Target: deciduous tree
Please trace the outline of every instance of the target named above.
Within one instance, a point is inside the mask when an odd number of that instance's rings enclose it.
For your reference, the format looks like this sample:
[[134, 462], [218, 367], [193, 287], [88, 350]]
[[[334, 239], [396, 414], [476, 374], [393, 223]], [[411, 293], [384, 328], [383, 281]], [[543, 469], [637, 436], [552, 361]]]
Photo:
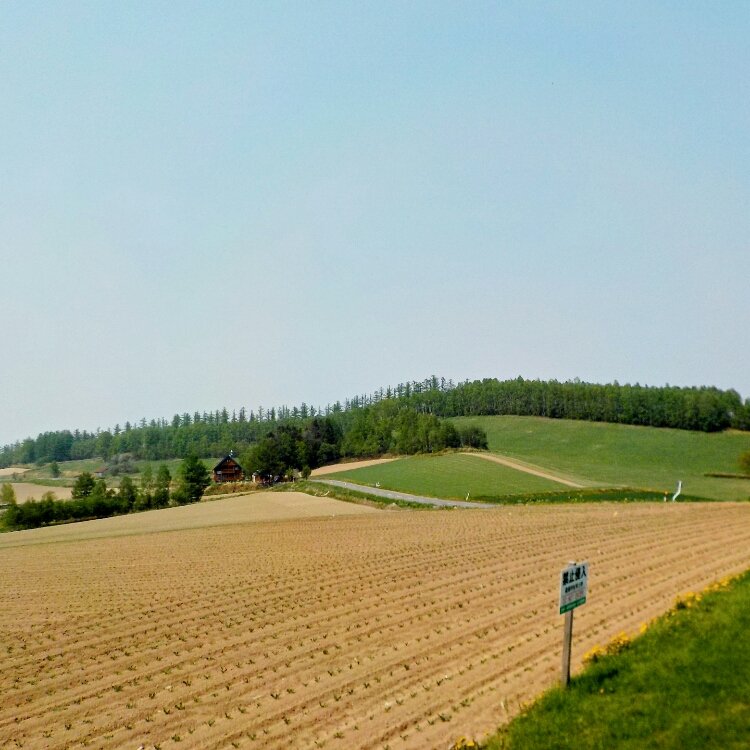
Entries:
[[210, 481], [209, 473], [207, 467], [195, 455], [191, 455], [184, 459], [180, 467], [180, 478], [177, 490], [173, 495], [173, 499], [179, 504], [198, 502], [201, 498]]
[[165, 507], [169, 504], [170, 494], [171, 475], [166, 464], [161, 464], [158, 468], [154, 486], [154, 499], [153, 503], [155, 508], [161, 508]]
[[133, 480], [128, 476], [124, 476], [120, 482], [119, 495], [122, 505], [126, 507], [128, 511], [132, 510], [136, 502], [138, 494]]
[[0, 492], [0, 503], [4, 505], [9, 505], [16, 502], [16, 497], [14, 488], [11, 483], [3, 483]]
[[88, 472], [84, 472], [77, 477], [77, 478], [72, 489], [72, 497], [77, 499], [80, 498], [89, 497], [93, 491], [96, 481], [93, 475]]

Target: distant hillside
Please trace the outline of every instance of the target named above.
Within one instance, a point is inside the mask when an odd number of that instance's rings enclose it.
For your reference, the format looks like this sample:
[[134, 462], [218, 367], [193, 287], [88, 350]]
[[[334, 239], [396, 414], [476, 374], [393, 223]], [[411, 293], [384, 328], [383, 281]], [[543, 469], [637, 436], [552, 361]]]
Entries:
[[[742, 501], [750, 499], [750, 481], [743, 478], [706, 476], [714, 472], [730, 474], [736, 466], [740, 454], [750, 449], [750, 433], [735, 431], [712, 433], [532, 417], [502, 416], [457, 417], [451, 420], [459, 429], [478, 427], [486, 434], [490, 453], [450, 453], [445, 455], [408, 457], [364, 468], [342, 464], [338, 472], [327, 476], [386, 489], [438, 497], [464, 499], [468, 491], [473, 499], [492, 499], [517, 494], [538, 493], [558, 489], [576, 492], [575, 486], [581, 489], [626, 487], [640, 491], [650, 491], [657, 499], [675, 492], [678, 480], [682, 482], [682, 497]], [[494, 455], [505, 463], [501, 466], [489, 460]]]
[[[572, 381], [564, 382], [517, 379], [502, 381], [495, 379], [458, 383], [433, 376], [423, 381], [402, 383], [317, 408], [302, 402], [300, 406], [250, 410], [183, 413], [174, 415], [171, 420], [142, 420], [94, 433], [83, 430], [49, 432], [0, 448], [0, 468], [12, 465], [74, 460], [128, 453], [138, 459], [161, 460], [197, 455], [222, 455], [231, 451], [242, 452], [282, 425], [298, 425], [304, 430], [316, 419], [329, 421], [345, 445], [350, 429], [361, 430], [364, 423], [372, 434], [357, 436], [355, 449], [346, 455], [359, 455], [358, 450], [382, 451], [387, 443], [399, 440], [383, 432], [384, 424], [377, 411], [384, 402], [397, 404], [399, 409], [441, 417], [493, 415], [534, 416], [715, 432], [731, 427], [750, 430], [750, 398], [743, 402], [737, 391], [705, 387], [653, 387], [615, 383], [603, 385]], [[430, 445], [429, 436], [410, 441], [410, 452], [422, 451], [422, 445]], [[361, 419], [362, 410], [373, 410], [373, 418]]]
[[742, 452], [750, 450], [750, 432], [727, 431], [720, 433], [706, 433], [579, 421], [509, 416], [458, 418], [452, 421], [458, 426], [474, 425], [482, 428], [486, 433], [490, 450], [554, 471], [584, 479], [591, 484], [599, 486], [627, 486], [673, 492], [679, 479], [683, 482], [683, 493], [720, 500], [746, 500], [750, 498], [750, 480], [707, 477], [710, 472], [736, 472], [738, 457]]

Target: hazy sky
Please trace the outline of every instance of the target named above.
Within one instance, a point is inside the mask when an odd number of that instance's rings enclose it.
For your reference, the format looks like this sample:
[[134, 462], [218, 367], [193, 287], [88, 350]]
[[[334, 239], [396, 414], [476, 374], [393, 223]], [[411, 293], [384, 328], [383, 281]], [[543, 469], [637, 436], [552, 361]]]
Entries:
[[447, 378], [524, 377], [731, 387], [750, 398], [750, 301], [750, 3], [744, 2], [335, 2], [23, 2], [0, 3], [0, 444], [52, 429], [104, 427], [186, 411], [326, 402], [434, 373]]

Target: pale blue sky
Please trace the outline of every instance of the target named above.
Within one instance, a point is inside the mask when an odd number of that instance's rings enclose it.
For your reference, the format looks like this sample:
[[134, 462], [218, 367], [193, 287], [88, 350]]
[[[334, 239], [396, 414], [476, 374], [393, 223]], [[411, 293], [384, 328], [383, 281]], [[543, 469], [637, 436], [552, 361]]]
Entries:
[[750, 398], [748, 279], [750, 272], [750, 2], [539, 3], [31, 2], [0, 3], [0, 444], [50, 429], [99, 427], [186, 411], [325, 402], [433, 373], [449, 378], [524, 377], [731, 387]]

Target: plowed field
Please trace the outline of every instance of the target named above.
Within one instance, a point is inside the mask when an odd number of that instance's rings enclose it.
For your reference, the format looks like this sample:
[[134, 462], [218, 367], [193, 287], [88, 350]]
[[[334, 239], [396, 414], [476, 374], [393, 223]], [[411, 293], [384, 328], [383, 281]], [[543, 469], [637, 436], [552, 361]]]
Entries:
[[0, 546], [0, 748], [232, 748], [445, 748], [460, 735], [482, 735], [517, 712], [519, 705], [558, 679], [563, 619], [556, 610], [559, 570], [571, 559], [590, 561], [589, 603], [575, 612], [574, 667], [585, 651], [622, 630], [635, 632], [641, 623], [670, 606], [678, 593], [702, 588], [721, 576], [750, 567], [750, 504], [655, 504], [501, 508], [481, 511], [387, 512], [359, 516], [278, 521], [47, 543], [37, 534], [22, 546]]

